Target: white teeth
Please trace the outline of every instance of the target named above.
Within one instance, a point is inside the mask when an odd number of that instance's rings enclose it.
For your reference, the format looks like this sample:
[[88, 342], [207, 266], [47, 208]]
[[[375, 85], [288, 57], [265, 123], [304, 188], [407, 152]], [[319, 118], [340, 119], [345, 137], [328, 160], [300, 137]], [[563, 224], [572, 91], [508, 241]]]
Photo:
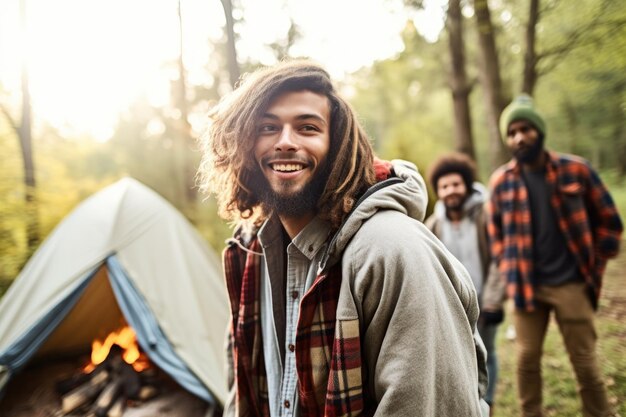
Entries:
[[285, 172], [289, 172], [302, 170], [303, 169], [303, 165], [299, 164], [272, 164], [272, 169], [276, 171]]

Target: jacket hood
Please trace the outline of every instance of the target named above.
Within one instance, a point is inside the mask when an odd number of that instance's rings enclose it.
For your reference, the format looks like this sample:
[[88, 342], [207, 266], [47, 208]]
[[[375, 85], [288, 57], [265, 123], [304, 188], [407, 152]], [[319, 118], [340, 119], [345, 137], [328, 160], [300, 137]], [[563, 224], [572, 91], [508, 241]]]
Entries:
[[354, 208], [344, 221], [339, 229], [332, 238], [320, 263], [320, 272], [336, 263], [340, 258], [346, 246], [358, 231], [363, 223], [381, 210], [395, 210], [419, 221], [423, 221], [426, 211], [428, 196], [425, 183], [416, 166], [411, 162], [400, 160], [391, 161], [394, 175], [372, 186], [355, 204]]
[[[478, 208], [482, 208], [488, 197], [487, 189], [481, 183], [475, 182], [472, 185], [472, 192], [468, 198], [464, 203], [462, 208], [464, 216], [470, 216]], [[444, 220], [446, 219], [446, 209], [443, 201], [439, 200], [435, 203], [434, 214], [437, 219]]]

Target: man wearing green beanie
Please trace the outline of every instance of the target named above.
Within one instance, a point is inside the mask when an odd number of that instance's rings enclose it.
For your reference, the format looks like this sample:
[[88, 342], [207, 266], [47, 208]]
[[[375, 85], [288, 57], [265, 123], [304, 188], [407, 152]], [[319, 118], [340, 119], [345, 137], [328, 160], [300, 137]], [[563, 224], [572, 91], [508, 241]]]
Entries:
[[555, 316], [577, 378], [585, 417], [612, 416], [596, 353], [596, 334], [594, 326], [594, 311], [598, 305], [603, 273], [608, 259], [617, 256], [623, 225], [612, 198], [599, 177], [587, 161], [575, 156], [545, 150], [546, 123], [528, 95], [518, 97], [501, 113], [500, 126], [504, 141], [513, 154], [513, 159], [495, 171], [490, 180], [489, 222], [488, 227], [492, 257], [496, 261], [502, 279], [506, 281], [508, 295], [515, 303], [514, 323], [516, 328], [518, 393], [523, 417], [542, 417], [541, 368], [542, 348], [551, 313]]

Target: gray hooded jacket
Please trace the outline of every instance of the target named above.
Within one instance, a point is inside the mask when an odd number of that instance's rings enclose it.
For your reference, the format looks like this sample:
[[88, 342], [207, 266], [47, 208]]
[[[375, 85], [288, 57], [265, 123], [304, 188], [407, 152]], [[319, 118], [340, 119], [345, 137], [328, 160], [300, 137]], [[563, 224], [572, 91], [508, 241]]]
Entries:
[[358, 328], [362, 342], [362, 360], [367, 383], [364, 389], [377, 403], [376, 416], [478, 417], [488, 412], [481, 397], [486, 385], [485, 350], [475, 331], [479, 311], [476, 293], [467, 271], [423, 224], [427, 201], [425, 183], [413, 164], [397, 160], [392, 162], [396, 176], [374, 187], [361, 199], [330, 243], [325, 257], [320, 264], [320, 272], [341, 260], [343, 276], [336, 319]]

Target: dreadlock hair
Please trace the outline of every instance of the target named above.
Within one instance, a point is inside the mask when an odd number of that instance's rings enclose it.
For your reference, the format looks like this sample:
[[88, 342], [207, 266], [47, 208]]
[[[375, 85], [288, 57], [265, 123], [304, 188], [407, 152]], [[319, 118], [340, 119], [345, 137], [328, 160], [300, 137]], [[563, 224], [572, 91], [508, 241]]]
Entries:
[[431, 185], [435, 193], [437, 192], [437, 184], [439, 179], [444, 176], [453, 173], [461, 175], [468, 193], [471, 193], [473, 184], [476, 177], [476, 167], [474, 161], [466, 155], [461, 153], [452, 153], [441, 156], [432, 166], [429, 171], [429, 177]]
[[260, 224], [270, 213], [265, 212], [258, 195], [250, 185], [251, 176], [257, 173], [254, 148], [259, 122], [269, 106], [279, 96], [288, 92], [308, 91], [326, 96], [330, 106], [330, 122], [329, 173], [325, 188], [316, 206], [319, 215], [330, 222], [336, 229], [361, 194], [375, 182], [372, 147], [351, 106], [339, 96], [333, 86], [328, 73], [318, 65], [308, 60], [293, 60], [279, 63], [275, 66], [261, 69], [244, 77], [236, 90], [224, 98], [209, 114], [210, 126], [201, 139], [203, 155], [197, 177], [201, 191], [216, 194], [220, 215], [225, 219], [237, 222], [244, 219]]

